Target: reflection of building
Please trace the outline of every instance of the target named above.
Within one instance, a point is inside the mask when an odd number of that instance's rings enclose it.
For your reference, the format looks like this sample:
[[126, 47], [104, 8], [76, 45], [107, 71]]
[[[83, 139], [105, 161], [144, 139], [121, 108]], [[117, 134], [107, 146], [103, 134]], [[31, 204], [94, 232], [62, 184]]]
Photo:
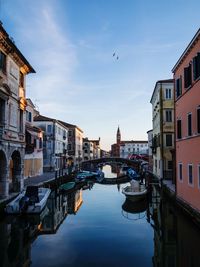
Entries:
[[49, 212], [44, 218], [42, 221], [42, 224], [39, 229], [39, 233], [42, 234], [52, 234], [56, 233], [57, 230], [67, 215], [68, 204], [67, 203], [67, 196], [61, 194], [57, 194], [54, 190], [54, 192], [52, 192], [47, 202], [47, 206], [49, 210]]
[[173, 69], [176, 93], [175, 94], [175, 108], [176, 130], [176, 175], [177, 195], [196, 209], [200, 210], [200, 134], [200, 28], [185, 50], [175, 65]]
[[82, 195], [82, 190], [78, 190], [69, 194], [68, 195], [68, 213], [71, 214], [76, 214], [79, 209], [81, 206], [83, 202]]
[[34, 124], [39, 127], [44, 131], [43, 150], [43, 155], [44, 161], [43, 159], [44, 170], [48, 171], [51, 170], [53, 171], [59, 169], [65, 168], [67, 155], [68, 135], [68, 128], [58, 120], [40, 115], [34, 117]]
[[34, 127], [33, 119], [36, 113], [34, 105], [30, 99], [27, 99], [26, 116], [26, 130], [25, 135], [26, 145], [25, 149], [24, 170], [24, 178], [43, 174], [43, 133], [41, 129], [35, 126]]
[[174, 91], [174, 87], [173, 78], [168, 80], [161, 80], [157, 81], [150, 101], [152, 105], [153, 135], [152, 149], [153, 157], [153, 173], [159, 178], [172, 179], [172, 171], [173, 167], [172, 154], [171, 152], [174, 148]]
[[31, 265], [31, 242], [37, 235], [37, 224], [31, 224], [29, 221], [21, 219], [18, 216], [14, 218], [10, 218], [11, 221], [6, 223], [2, 221], [0, 224], [0, 237], [1, 235], [0, 244], [1, 257], [0, 259], [1, 267], [26, 267]]
[[25, 76], [29, 73], [34, 73], [34, 70], [26, 59], [21, 53], [7, 33], [4, 29], [1, 22], [0, 25], [0, 34], [1, 38], [0, 47], [0, 196], [3, 197], [7, 196], [12, 192], [19, 192], [24, 186], [23, 172], [25, 148], [25, 112], [27, 103], [25, 98], [26, 96], [26, 87]]

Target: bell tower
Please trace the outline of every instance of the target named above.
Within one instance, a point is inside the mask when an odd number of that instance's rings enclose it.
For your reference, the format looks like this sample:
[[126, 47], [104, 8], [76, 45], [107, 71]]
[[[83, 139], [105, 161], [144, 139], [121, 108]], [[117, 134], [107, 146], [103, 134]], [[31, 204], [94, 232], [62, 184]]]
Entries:
[[119, 144], [120, 144], [121, 140], [121, 135], [120, 131], [119, 126], [118, 126], [116, 138], [116, 143]]

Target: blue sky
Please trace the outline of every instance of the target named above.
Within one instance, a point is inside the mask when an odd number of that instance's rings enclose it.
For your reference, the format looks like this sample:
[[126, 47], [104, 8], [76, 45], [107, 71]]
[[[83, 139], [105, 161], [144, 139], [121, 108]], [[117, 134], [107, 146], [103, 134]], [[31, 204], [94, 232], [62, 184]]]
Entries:
[[[41, 0], [1, 0], [0, 16], [4, 27], [10, 36], [14, 38], [15, 43], [36, 71], [36, 74], [30, 74], [27, 78], [27, 94], [39, 108], [41, 114], [60, 119], [79, 126], [84, 132], [84, 136], [93, 139], [101, 137], [101, 144], [104, 149], [110, 149], [110, 144], [115, 143], [117, 127], [120, 126], [123, 140], [133, 140], [147, 139], [147, 131], [152, 128], [151, 107], [150, 100], [156, 80], [172, 78], [171, 70], [199, 27], [199, 20], [200, 1], [194, 0], [159, 0]], [[112, 56], [114, 52], [119, 56], [119, 60]]]

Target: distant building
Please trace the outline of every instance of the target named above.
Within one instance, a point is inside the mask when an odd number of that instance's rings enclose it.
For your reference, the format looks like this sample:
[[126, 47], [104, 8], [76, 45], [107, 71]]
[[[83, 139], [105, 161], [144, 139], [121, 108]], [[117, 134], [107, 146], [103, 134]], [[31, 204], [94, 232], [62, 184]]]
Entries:
[[35, 126], [34, 127], [34, 123], [33, 119], [37, 113], [37, 112], [34, 105], [31, 100], [32, 99], [27, 99], [26, 115], [25, 136], [26, 145], [25, 149], [24, 168], [24, 178], [43, 174], [43, 131], [39, 128]]
[[69, 130], [68, 139], [68, 154], [69, 158], [73, 160], [73, 162], [77, 165], [79, 165], [83, 159], [83, 131], [78, 126], [71, 124], [65, 122], [60, 120], [60, 124], [61, 123], [66, 126]]
[[174, 82], [172, 78], [167, 80], [160, 80], [156, 82], [152, 96], [150, 102], [152, 105], [152, 110], [153, 132], [152, 150], [153, 156], [153, 173], [160, 179], [162, 178], [167, 179], [172, 179], [173, 160], [172, 155], [174, 148]]
[[121, 138], [121, 134], [119, 126], [118, 127], [116, 137], [116, 143], [111, 145], [111, 156], [114, 157], [120, 157], [120, 148]]
[[175, 112], [176, 134], [176, 187], [177, 196], [182, 199], [187, 203], [188, 203], [194, 208], [200, 211], [200, 138], [200, 29], [199, 29], [173, 68], [175, 84]]
[[23, 177], [24, 171], [23, 167], [24, 165], [25, 143], [25, 114], [27, 102], [25, 98], [26, 96], [26, 83], [25, 76], [30, 73], [35, 73], [35, 71], [16, 46], [0, 22], [0, 196], [3, 197], [8, 196], [13, 192], [18, 192], [24, 188], [24, 181]]
[[43, 146], [43, 161], [44, 171], [53, 171], [65, 168], [66, 167], [66, 163], [68, 156], [67, 152], [68, 142], [68, 127], [59, 121], [55, 119], [47, 117], [40, 115], [39, 115], [34, 118], [34, 122], [36, 126], [42, 129], [44, 133]]
[[100, 136], [98, 140], [90, 140], [93, 144], [93, 158], [96, 159], [101, 157], [101, 153], [100, 142]]
[[83, 159], [84, 161], [93, 159], [94, 158], [93, 154], [94, 156], [94, 145], [92, 141], [91, 141], [87, 138], [83, 138]]
[[136, 141], [133, 140], [129, 141], [121, 141], [120, 146], [120, 157], [123, 158], [131, 158], [133, 154], [134, 155], [148, 154], [148, 141]]
[[146, 141], [136, 141], [132, 140], [128, 141], [122, 141], [121, 138], [121, 134], [120, 129], [118, 126], [116, 137], [116, 144], [113, 144], [111, 147], [111, 156], [116, 157], [126, 158], [130, 158], [133, 154], [138, 154], [136, 155], [143, 154], [147, 154], [148, 152], [148, 142]]

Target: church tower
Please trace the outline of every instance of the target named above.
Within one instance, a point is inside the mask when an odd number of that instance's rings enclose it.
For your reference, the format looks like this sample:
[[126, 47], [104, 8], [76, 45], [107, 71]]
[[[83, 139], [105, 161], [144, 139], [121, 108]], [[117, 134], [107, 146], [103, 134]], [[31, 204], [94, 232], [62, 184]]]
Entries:
[[120, 144], [121, 140], [121, 135], [120, 131], [119, 126], [118, 126], [116, 138], [116, 143], [119, 144]]

